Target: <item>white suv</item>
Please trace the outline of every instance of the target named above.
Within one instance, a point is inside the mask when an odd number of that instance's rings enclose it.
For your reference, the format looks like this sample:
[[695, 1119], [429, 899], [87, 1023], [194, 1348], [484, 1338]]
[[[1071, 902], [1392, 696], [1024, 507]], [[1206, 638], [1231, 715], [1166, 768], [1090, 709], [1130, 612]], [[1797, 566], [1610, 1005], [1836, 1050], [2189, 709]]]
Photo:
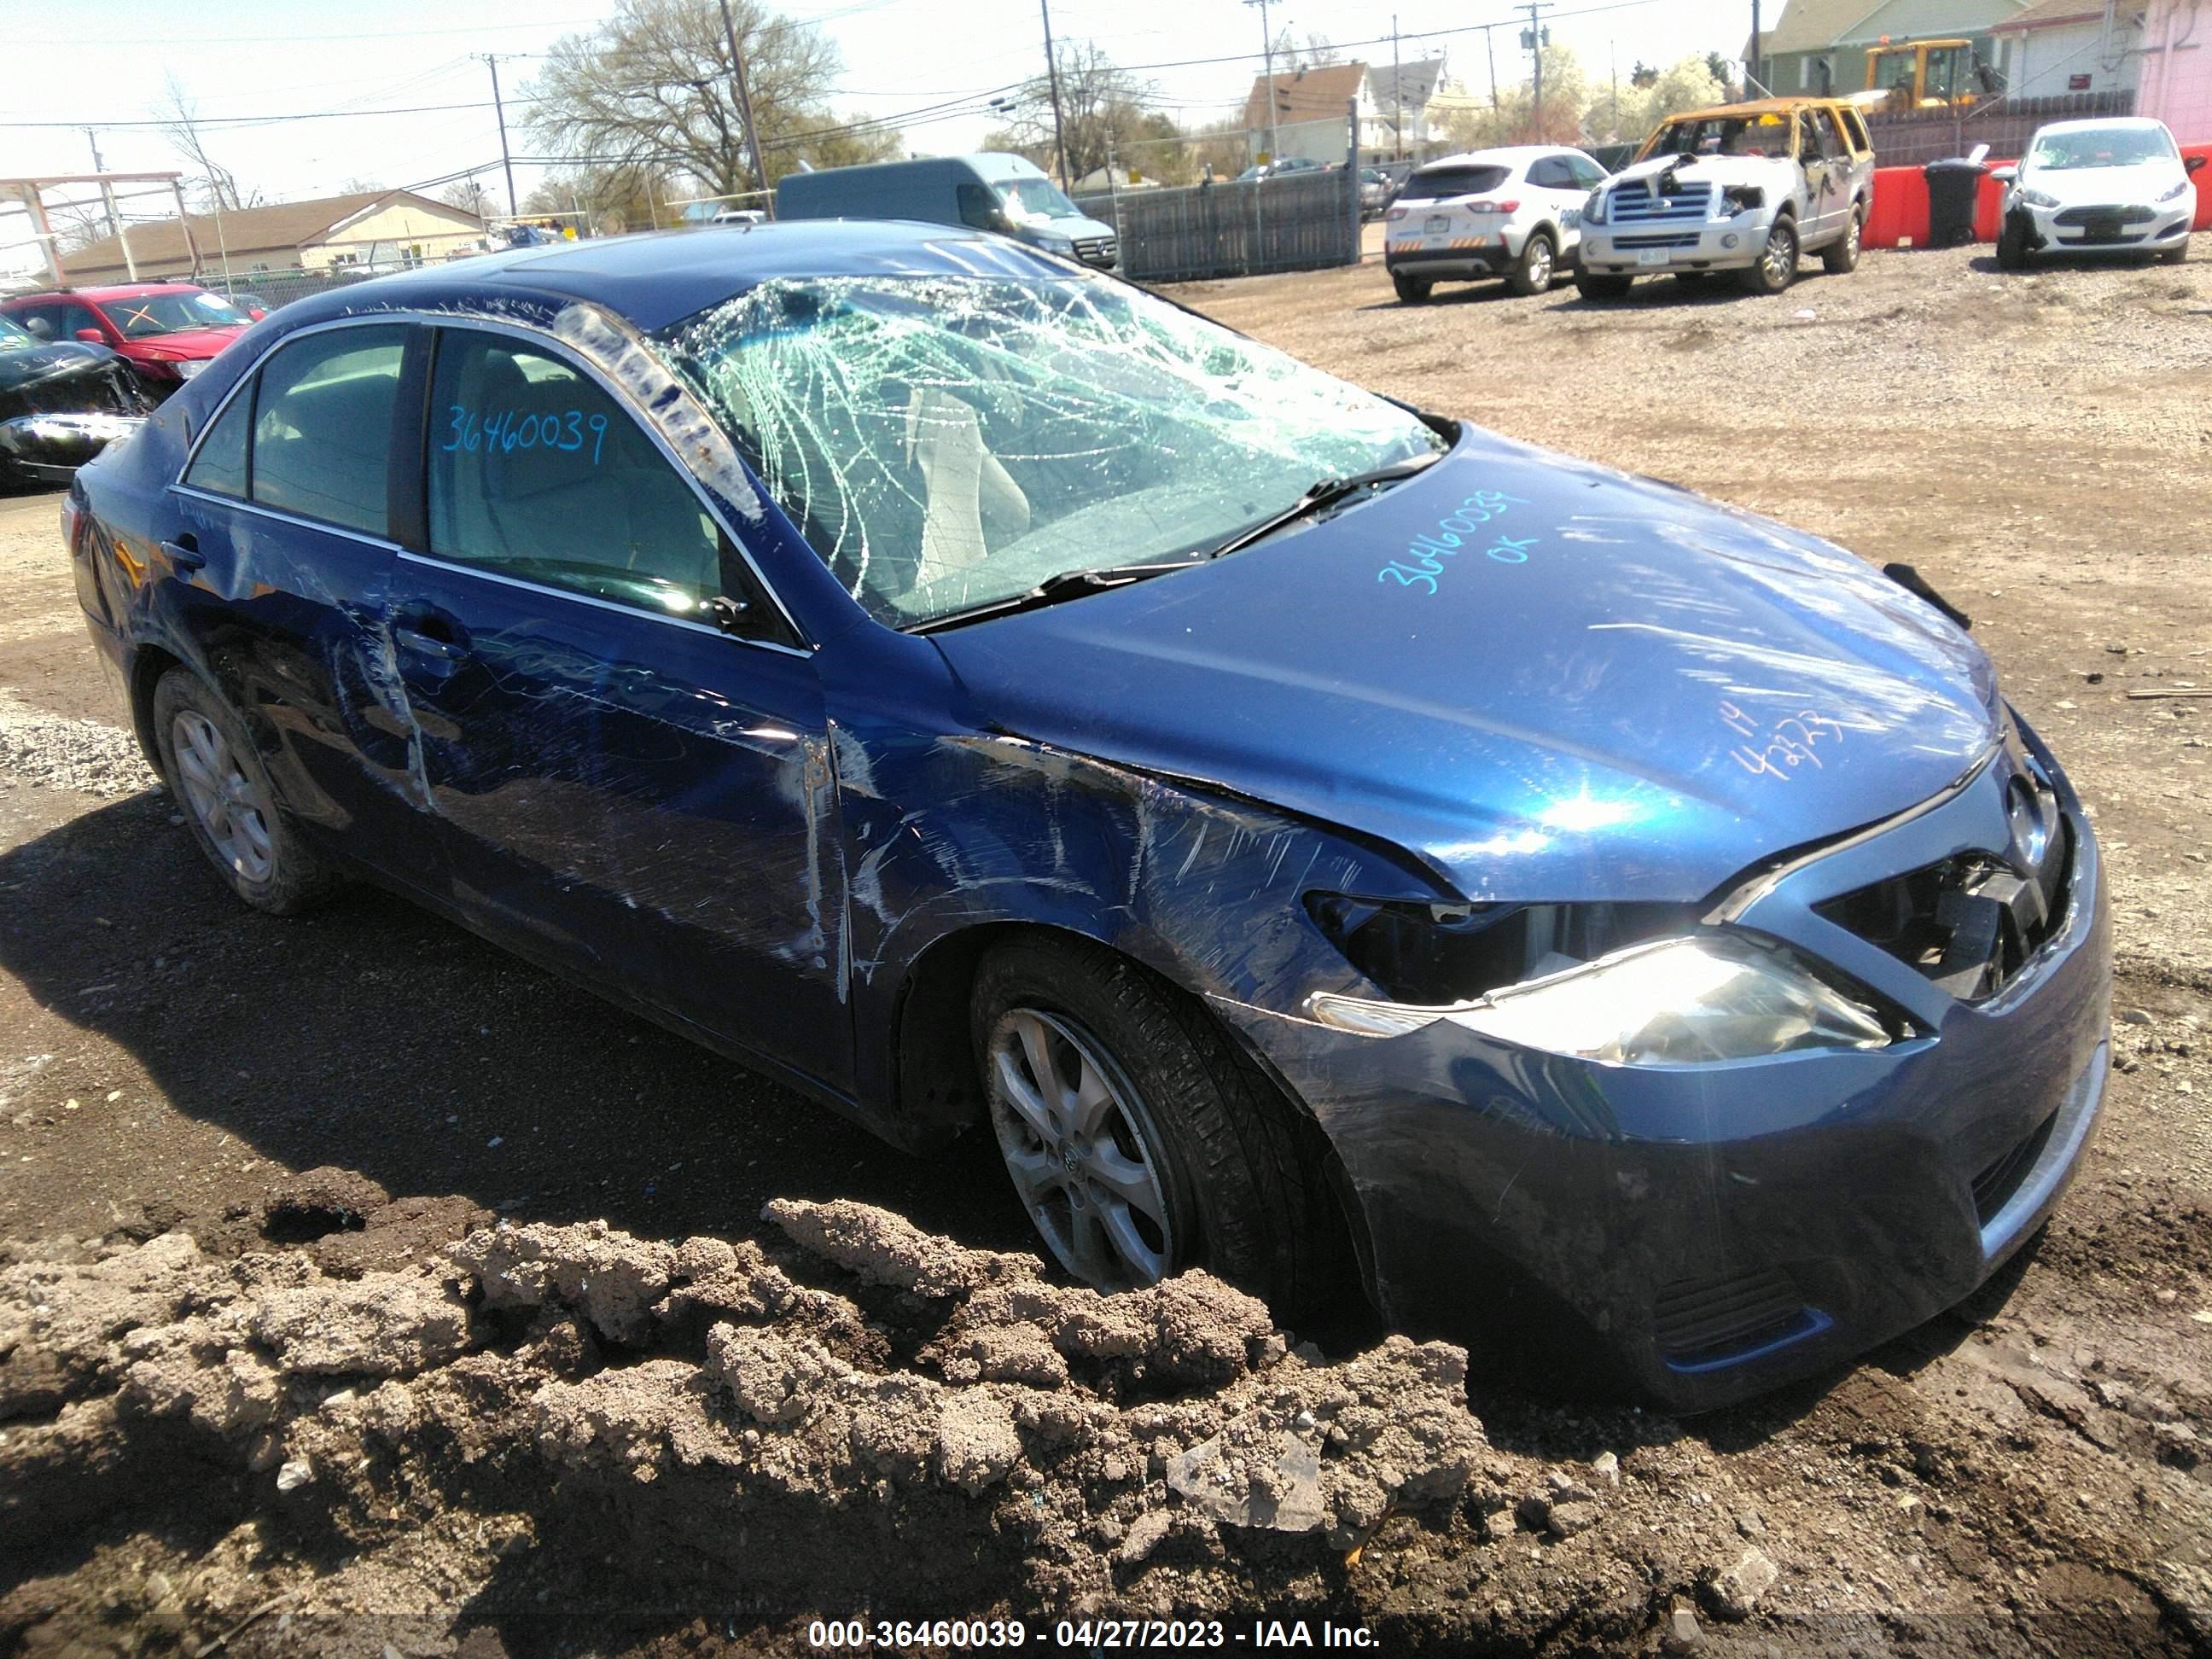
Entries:
[[1414, 170], [1385, 216], [1385, 263], [1401, 301], [1416, 304], [1427, 299], [1436, 281], [1504, 276], [1515, 294], [1536, 295], [1547, 291], [1557, 271], [1577, 258], [1583, 204], [1608, 176], [1597, 162], [1578, 149], [1547, 146], [1503, 148], [1453, 155]]
[[2197, 202], [2191, 175], [2204, 164], [2203, 157], [2183, 157], [2170, 131], [2155, 118], [2106, 118], [2057, 122], [2039, 128], [2018, 167], [1999, 167], [1993, 175], [2007, 185], [1996, 258], [2005, 270], [2023, 269], [2035, 252], [2151, 252], [2170, 263], [2185, 259]]

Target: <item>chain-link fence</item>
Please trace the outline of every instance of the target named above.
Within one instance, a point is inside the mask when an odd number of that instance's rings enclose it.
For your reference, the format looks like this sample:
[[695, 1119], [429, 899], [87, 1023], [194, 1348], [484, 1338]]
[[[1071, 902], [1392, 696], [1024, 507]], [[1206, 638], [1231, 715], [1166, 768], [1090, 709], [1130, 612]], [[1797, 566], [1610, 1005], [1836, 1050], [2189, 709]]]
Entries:
[[2049, 121], [2090, 117], [2120, 117], [2133, 114], [2136, 96], [2131, 89], [2108, 90], [2033, 98], [1995, 97], [1963, 109], [1927, 109], [1869, 114], [1867, 122], [1879, 165], [1914, 166], [1960, 155], [1980, 143], [1987, 143], [1995, 156], [2017, 157], [2027, 147], [2036, 129]]

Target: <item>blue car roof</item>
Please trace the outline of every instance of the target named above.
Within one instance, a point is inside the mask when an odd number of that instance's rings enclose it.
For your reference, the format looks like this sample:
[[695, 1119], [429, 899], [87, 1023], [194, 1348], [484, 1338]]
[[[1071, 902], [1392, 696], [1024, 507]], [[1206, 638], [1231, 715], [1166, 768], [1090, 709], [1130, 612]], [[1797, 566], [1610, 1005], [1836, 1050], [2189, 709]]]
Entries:
[[1009, 239], [951, 226], [900, 221], [830, 219], [659, 232], [518, 249], [381, 277], [305, 300], [285, 308], [285, 321], [295, 325], [370, 309], [465, 308], [473, 302], [507, 304], [533, 297], [556, 304], [576, 299], [605, 306], [650, 333], [771, 279], [865, 275], [1063, 278], [1086, 274]]

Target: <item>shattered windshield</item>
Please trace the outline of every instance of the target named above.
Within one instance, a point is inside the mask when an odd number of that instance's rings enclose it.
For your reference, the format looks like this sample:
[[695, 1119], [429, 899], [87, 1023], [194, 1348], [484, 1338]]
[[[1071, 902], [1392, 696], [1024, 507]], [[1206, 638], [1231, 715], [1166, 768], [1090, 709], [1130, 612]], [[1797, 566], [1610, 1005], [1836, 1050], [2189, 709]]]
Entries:
[[1445, 447], [1435, 431], [1396, 406], [1134, 289], [1100, 280], [857, 276], [772, 280], [665, 331], [676, 367], [741, 447], [777, 501], [853, 596], [878, 620], [903, 628], [1025, 592], [1062, 572], [1188, 558], [1291, 504], [1318, 480], [1381, 467]]

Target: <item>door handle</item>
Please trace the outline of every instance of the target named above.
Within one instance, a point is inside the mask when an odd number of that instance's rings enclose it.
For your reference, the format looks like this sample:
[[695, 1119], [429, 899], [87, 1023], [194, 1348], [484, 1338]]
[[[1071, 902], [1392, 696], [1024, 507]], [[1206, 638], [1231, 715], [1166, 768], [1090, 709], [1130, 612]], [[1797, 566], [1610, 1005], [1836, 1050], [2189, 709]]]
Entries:
[[206, 562], [206, 556], [198, 550], [195, 536], [189, 532], [182, 532], [173, 540], [165, 540], [160, 543], [161, 550], [173, 568], [180, 572], [189, 572], [202, 568]]
[[466, 630], [450, 617], [434, 611], [397, 620], [392, 629], [395, 643], [410, 653], [443, 665], [449, 671], [464, 662], [471, 653]]

